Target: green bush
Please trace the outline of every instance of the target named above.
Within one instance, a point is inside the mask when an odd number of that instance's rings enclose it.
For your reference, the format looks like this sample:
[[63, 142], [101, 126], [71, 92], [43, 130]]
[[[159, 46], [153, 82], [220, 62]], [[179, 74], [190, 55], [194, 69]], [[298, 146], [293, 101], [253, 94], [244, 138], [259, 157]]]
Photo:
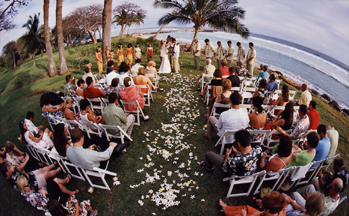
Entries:
[[46, 76], [46, 72], [43, 70], [37, 70], [34, 74], [32, 73], [22, 73], [24, 74], [20, 76], [16, 76], [14, 83], [14, 87], [10, 90], [15, 90], [30, 84], [36, 81], [37, 80], [42, 78]]

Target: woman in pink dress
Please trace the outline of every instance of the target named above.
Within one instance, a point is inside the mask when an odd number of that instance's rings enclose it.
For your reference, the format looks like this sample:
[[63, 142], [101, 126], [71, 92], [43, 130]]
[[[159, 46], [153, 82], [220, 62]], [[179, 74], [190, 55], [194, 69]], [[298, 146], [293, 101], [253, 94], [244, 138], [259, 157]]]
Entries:
[[[131, 86], [131, 79], [130, 77], [126, 77], [124, 80], [124, 82], [125, 88], [119, 92], [120, 98], [125, 101], [127, 102], [138, 101], [139, 104], [142, 110], [143, 110], [145, 103], [145, 99], [143, 94], [141, 90], [136, 86]], [[137, 106], [135, 105], [125, 105], [125, 109], [129, 111], [135, 111], [137, 110]]]

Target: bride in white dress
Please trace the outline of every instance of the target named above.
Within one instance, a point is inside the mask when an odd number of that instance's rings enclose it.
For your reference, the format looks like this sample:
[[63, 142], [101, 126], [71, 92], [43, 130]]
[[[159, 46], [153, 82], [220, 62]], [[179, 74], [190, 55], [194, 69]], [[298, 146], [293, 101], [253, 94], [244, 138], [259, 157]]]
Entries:
[[159, 69], [158, 73], [171, 73], [171, 68], [170, 63], [168, 58], [167, 47], [166, 48], [167, 43], [165, 43], [162, 39], [161, 44], [160, 56], [162, 57], [162, 62]]

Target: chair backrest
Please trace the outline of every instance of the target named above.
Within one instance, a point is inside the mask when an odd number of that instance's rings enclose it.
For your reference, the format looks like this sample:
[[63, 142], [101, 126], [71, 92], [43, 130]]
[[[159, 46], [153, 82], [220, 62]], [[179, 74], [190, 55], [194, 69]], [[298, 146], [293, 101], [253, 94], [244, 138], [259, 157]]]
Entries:
[[83, 169], [67, 160], [64, 160], [63, 162], [65, 167], [67, 170], [67, 171], [72, 177], [85, 181], [85, 179], [82, 171]]
[[[105, 175], [116, 176], [117, 174], [113, 172], [111, 172], [105, 169], [102, 169], [94, 167], [93, 170], [88, 170], [82, 169], [82, 171], [86, 179], [89, 183], [91, 187], [102, 189], [110, 190], [110, 188], [108, 184], [105, 179]], [[103, 185], [98, 184], [94, 183], [90, 177], [96, 178], [100, 178], [103, 183]], [[109, 164], [109, 161], [108, 162]]]
[[102, 114], [103, 112], [103, 108], [104, 110], [105, 106], [101, 99], [99, 98], [86, 98], [90, 103], [91, 104], [91, 108], [93, 111], [97, 110], [101, 110]]
[[214, 98], [221, 94], [222, 94], [223, 90], [222, 86], [213, 86], [212, 85], [211, 90], [210, 98]]
[[[110, 137], [113, 138], [120, 138], [122, 142], [123, 144], [124, 142], [124, 137], [126, 137], [131, 141], [133, 141], [131, 137], [119, 126], [110, 125], [100, 124], [99, 123], [100, 128], [102, 128], [105, 134], [108, 141], [110, 141]], [[119, 133], [119, 136], [115, 135], [109, 133], [108, 130], [114, 130]]]
[[251, 142], [251, 143], [256, 144], [263, 144], [264, 141], [266, 136], [270, 131], [271, 130], [249, 130], [249, 133], [252, 135], [256, 135], [253, 137], [255, 137]]
[[252, 112], [253, 108], [251, 104], [239, 104], [239, 108], [243, 108], [247, 109], [247, 113], [250, 114]]
[[231, 103], [227, 104], [217, 103], [215, 102], [213, 105], [210, 116], [218, 117], [221, 115], [215, 111], [217, 111], [217, 108], [223, 108], [230, 109], [231, 107]]
[[294, 98], [298, 91], [290, 90], [289, 93], [289, 100], [294, 100]]
[[292, 182], [294, 182], [298, 180], [303, 179], [312, 165], [314, 164], [312, 163], [307, 164], [309, 165], [301, 166], [296, 166], [293, 173], [292, 172], [291, 178], [290, 176]]

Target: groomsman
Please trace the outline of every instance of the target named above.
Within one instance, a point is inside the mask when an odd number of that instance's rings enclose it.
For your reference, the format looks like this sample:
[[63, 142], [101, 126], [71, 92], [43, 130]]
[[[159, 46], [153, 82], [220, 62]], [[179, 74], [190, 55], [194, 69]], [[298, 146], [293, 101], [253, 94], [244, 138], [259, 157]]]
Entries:
[[241, 61], [244, 62], [245, 60], [245, 52], [246, 54], [245, 48], [241, 45], [240, 41], [239, 43], [238, 41], [236, 45], [238, 46], [237, 56], [237, 60], [236, 60], [237, 62]]
[[[168, 43], [167, 47], [168, 53], [172, 52], [170, 53], [172, 53], [173, 49], [173, 45], [172, 41], [173, 37], [172, 38], [169, 34], [167, 38], [168, 39], [166, 39]], [[173, 58], [171, 54], [169, 54], [169, 60], [170, 61], [171, 69], [173, 69], [173, 61], [172, 57]]]
[[180, 49], [179, 44], [176, 43], [176, 39], [174, 38], [172, 38], [173, 50], [172, 52], [171, 50], [171, 52], [173, 56], [173, 63], [174, 73], [179, 73], [180, 69], [179, 61], [179, 57]]
[[254, 45], [251, 41], [249, 44], [250, 49], [247, 54], [246, 59], [246, 67], [249, 72], [253, 75], [254, 63], [255, 63], [256, 55], [256, 50], [254, 49]]
[[225, 52], [226, 50], [222, 46], [220, 41], [218, 41], [217, 44], [218, 45], [216, 53], [217, 63], [218, 68], [219, 70], [222, 66], [221, 67], [221, 62], [224, 58], [225, 56]]
[[212, 44], [210, 44], [209, 39], [205, 39], [205, 56], [207, 60], [208, 58], [212, 60], [214, 56], [214, 48]]
[[195, 68], [198, 70], [200, 70], [200, 58], [201, 46], [198, 42], [198, 39], [196, 38], [192, 41], [194, 42], [193, 47], [193, 52], [194, 58]]
[[232, 60], [233, 59], [234, 49], [232, 46], [232, 43], [233, 42], [229, 41], [227, 42], [228, 46], [227, 52], [225, 56], [228, 64], [229, 65], [227, 65], [230, 69]]

